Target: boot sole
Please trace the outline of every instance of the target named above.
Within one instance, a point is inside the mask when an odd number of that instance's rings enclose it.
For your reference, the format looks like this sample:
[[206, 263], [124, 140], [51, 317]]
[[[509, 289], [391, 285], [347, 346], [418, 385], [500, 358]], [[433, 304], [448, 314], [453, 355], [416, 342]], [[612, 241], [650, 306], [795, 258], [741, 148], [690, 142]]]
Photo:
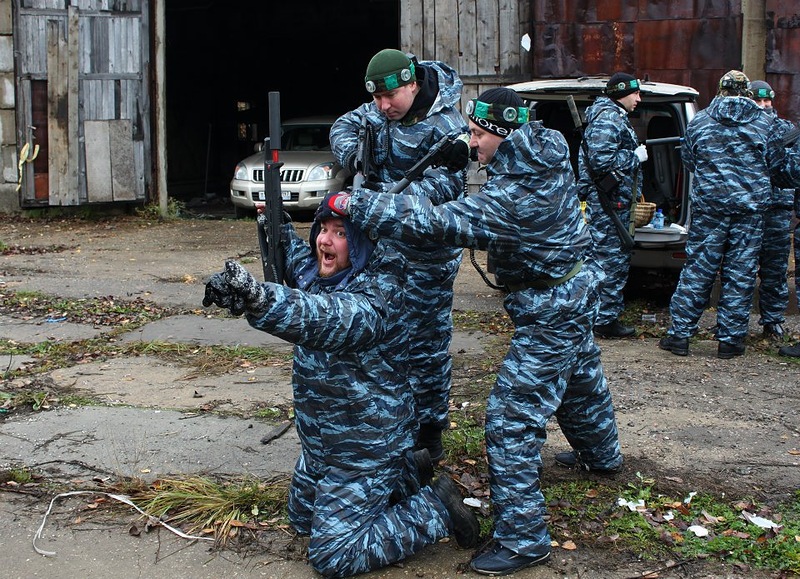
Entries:
[[675, 355], [682, 356], [688, 356], [688, 348], [665, 347], [660, 344], [657, 346], [662, 350], [671, 352]]

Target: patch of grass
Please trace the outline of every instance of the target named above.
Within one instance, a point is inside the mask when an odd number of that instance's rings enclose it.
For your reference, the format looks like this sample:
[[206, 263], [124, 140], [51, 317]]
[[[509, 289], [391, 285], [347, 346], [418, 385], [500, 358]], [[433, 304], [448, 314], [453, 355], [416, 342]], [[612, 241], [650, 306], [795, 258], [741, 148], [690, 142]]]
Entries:
[[128, 331], [145, 324], [179, 312], [172, 308], [164, 308], [154, 303], [139, 299], [131, 300], [120, 300], [112, 296], [86, 299], [65, 299], [35, 292], [19, 291], [20, 292], [8, 291], [0, 294], [2, 298], [1, 313], [20, 316], [27, 318], [44, 318], [45, 322], [53, 323], [66, 322], [89, 324], [97, 326], [116, 327], [121, 331]]
[[468, 460], [479, 461], [482, 457], [484, 453], [484, 427], [469, 420], [462, 424], [452, 420], [450, 429], [443, 432], [442, 439], [446, 454], [452, 462], [456, 459], [460, 461]]
[[480, 331], [493, 334], [505, 334], [513, 332], [513, 324], [508, 316], [506, 312], [482, 312], [474, 311], [454, 310], [452, 313], [453, 323], [455, 328], [462, 331]]
[[254, 413], [254, 417], [273, 420], [284, 417], [285, 412], [278, 408], [270, 407], [268, 408], [262, 408], [258, 410]]
[[[638, 481], [620, 488], [587, 480], [563, 482], [543, 488], [550, 516], [550, 529], [558, 541], [572, 540], [594, 546], [613, 545], [616, 550], [625, 550], [642, 559], [700, 559], [713, 558], [726, 563], [739, 563], [761, 568], [795, 573], [800, 572], [800, 490], [791, 503], [774, 507], [759, 505], [749, 500], [729, 500], [707, 494], [691, 493], [684, 497], [670, 497], [656, 493], [655, 482], [637, 473]], [[775, 523], [778, 527], [762, 528], [752, 521]]]
[[286, 504], [290, 479], [287, 475], [266, 480], [252, 478], [224, 481], [217, 481], [201, 477], [196, 477], [183, 480], [173, 479], [156, 481], [149, 488], [131, 495], [133, 502], [150, 515], [167, 523], [184, 527], [190, 533], [213, 534], [216, 544], [223, 546], [243, 528], [254, 531], [286, 528]]
[[186, 204], [182, 201], [172, 198], [168, 198], [167, 203], [167, 209], [166, 214], [162, 214], [159, 203], [149, 203], [140, 208], [135, 209], [137, 216], [147, 220], [167, 220], [179, 218], [186, 213]]
[[28, 484], [34, 481], [34, 475], [28, 468], [13, 467], [6, 470], [0, 471], [0, 483], [12, 486], [23, 485]]

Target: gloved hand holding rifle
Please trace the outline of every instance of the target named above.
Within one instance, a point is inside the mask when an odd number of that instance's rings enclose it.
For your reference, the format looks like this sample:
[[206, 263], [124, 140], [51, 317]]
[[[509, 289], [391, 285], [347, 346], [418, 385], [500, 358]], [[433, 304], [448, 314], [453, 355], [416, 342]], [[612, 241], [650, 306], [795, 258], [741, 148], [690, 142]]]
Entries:
[[[465, 134], [447, 135], [441, 138], [429, 151], [425, 156], [406, 172], [404, 177], [390, 188], [387, 192], [395, 194], [399, 193], [415, 180], [419, 178], [426, 169], [432, 166], [443, 166], [452, 171], [464, 170], [470, 161], [469, 135]], [[349, 214], [348, 207], [351, 193], [345, 192], [333, 192], [326, 195], [322, 202], [327, 205], [331, 210], [340, 215], [345, 216]], [[362, 182], [360, 188], [376, 189], [368, 182]], [[353, 188], [357, 189], [354, 178]]]

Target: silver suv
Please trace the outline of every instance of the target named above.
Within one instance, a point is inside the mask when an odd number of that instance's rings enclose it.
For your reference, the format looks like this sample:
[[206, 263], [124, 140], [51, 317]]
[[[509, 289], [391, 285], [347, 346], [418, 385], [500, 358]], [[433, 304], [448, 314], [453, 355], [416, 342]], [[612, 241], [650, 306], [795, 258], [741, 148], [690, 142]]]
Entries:
[[[641, 142], [647, 144], [648, 158], [640, 175], [645, 201], [656, 203], [666, 217], [664, 230], [645, 226], [636, 229], [631, 267], [648, 269], [681, 269], [685, 261], [685, 245], [690, 224], [689, 191], [692, 185], [692, 175], [682, 168], [679, 146], [688, 124], [695, 114], [698, 91], [690, 87], [643, 80], [640, 89], [641, 101], [629, 118]], [[567, 79], [538, 80], [514, 84], [509, 86], [534, 108], [535, 117], [547, 127], [561, 131], [569, 143], [573, 165], [577, 176], [577, 159], [582, 133], [576, 129], [568, 104], [568, 95], [573, 96], [581, 118], [585, 120], [584, 111], [603, 91], [609, 77], [596, 76]]]
[[[292, 119], [282, 122], [281, 149], [278, 156], [283, 165], [280, 169], [281, 191], [284, 209], [288, 212], [314, 211], [327, 193], [343, 190], [350, 176], [334, 159], [330, 146], [329, 137], [330, 128], [337, 117], [308, 117]], [[230, 185], [230, 197], [237, 217], [256, 214], [256, 204], [265, 202], [264, 185], [264, 172], [265, 154], [271, 154], [268, 149], [250, 156], [237, 164]]]

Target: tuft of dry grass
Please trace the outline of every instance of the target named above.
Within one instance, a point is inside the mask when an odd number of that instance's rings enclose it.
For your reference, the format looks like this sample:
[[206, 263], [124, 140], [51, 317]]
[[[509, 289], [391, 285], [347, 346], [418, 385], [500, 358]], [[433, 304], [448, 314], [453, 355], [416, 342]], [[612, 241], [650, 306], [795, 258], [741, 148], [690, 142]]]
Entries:
[[213, 534], [216, 545], [225, 546], [228, 540], [236, 536], [242, 527], [254, 530], [267, 530], [279, 528], [285, 525], [285, 512], [290, 478], [286, 475], [266, 480], [251, 478], [219, 482], [203, 477], [194, 477], [183, 480], [175, 479], [163, 479], [155, 481], [147, 488], [133, 494], [131, 498], [135, 504], [149, 515], [173, 526], [183, 527], [190, 534], [202, 533]]

